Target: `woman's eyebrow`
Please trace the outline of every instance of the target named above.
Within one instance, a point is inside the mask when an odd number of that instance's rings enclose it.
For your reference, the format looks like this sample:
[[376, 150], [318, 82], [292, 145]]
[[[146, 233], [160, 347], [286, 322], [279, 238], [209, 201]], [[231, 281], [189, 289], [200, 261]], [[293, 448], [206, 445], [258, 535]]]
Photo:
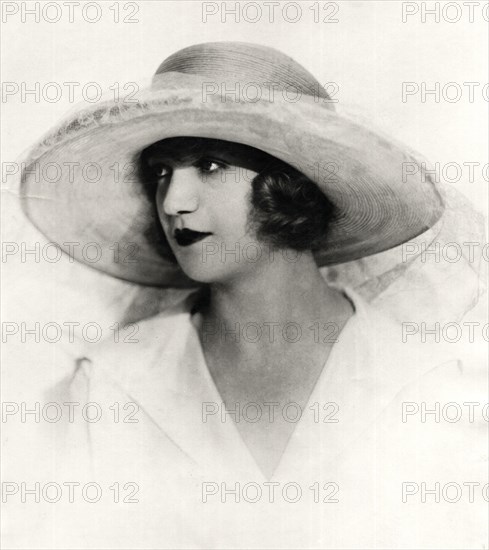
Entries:
[[201, 159], [204, 155], [200, 153], [190, 153], [186, 154], [184, 153], [172, 154], [164, 152], [159, 153], [155, 152], [148, 157], [147, 162], [150, 167], [159, 164], [164, 164], [174, 168], [183, 165], [190, 165], [196, 162]]
[[188, 166], [195, 165], [203, 159], [207, 158], [221, 162], [224, 164], [233, 165], [252, 169], [256, 166], [260, 166], [260, 157], [241, 150], [234, 150], [219, 146], [214, 146], [210, 146], [200, 148], [187, 152], [181, 149], [153, 151], [148, 155], [147, 164], [151, 167], [158, 164], [164, 164], [172, 168], [176, 168], [180, 166]]
[[211, 158], [229, 165], [237, 166], [247, 168], [253, 168], [253, 160], [250, 154], [243, 154], [240, 150], [235, 151], [227, 149], [219, 148], [210, 148], [205, 150], [202, 154], [202, 158]]

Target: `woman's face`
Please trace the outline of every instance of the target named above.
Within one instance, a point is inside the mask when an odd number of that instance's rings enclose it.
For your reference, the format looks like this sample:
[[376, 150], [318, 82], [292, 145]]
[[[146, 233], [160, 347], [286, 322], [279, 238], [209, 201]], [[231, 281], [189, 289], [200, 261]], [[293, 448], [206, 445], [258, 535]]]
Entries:
[[162, 148], [151, 153], [148, 159], [148, 165], [157, 182], [156, 202], [158, 214], [168, 242], [180, 266], [187, 276], [197, 281], [206, 283], [230, 281], [256, 269], [258, 263], [268, 257], [268, 246], [258, 242], [249, 224], [251, 182], [258, 173], [251, 168], [253, 161], [243, 147], [237, 144], [224, 148], [212, 141], [206, 141], [198, 150], [180, 151], [176, 154]]

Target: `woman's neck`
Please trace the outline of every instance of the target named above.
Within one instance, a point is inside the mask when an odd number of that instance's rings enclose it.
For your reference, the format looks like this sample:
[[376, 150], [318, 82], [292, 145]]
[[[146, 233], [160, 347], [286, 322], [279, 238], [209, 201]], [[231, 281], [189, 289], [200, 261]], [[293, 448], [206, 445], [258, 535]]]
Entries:
[[290, 262], [285, 255], [277, 255], [277, 259], [265, 265], [261, 264], [238, 278], [224, 283], [215, 283], [210, 286], [209, 302], [201, 311], [204, 323], [208, 326], [223, 327], [233, 330], [236, 326], [241, 327], [253, 322], [261, 327], [266, 326], [270, 327], [272, 323], [278, 323], [282, 326], [288, 322], [298, 323], [302, 326], [309, 326], [317, 321], [333, 321], [339, 315], [345, 314], [345, 308], [349, 308], [351, 316], [351, 307], [345, 297], [326, 284], [317, 266], [311, 252], [300, 254], [298, 261]]

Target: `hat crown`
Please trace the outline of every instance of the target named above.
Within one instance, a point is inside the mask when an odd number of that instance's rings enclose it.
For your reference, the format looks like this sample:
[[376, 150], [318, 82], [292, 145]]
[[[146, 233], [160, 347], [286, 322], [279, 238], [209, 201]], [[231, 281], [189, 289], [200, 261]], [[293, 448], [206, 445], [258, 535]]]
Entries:
[[247, 84], [272, 87], [278, 90], [289, 90], [294, 93], [330, 99], [329, 95], [312, 74], [290, 57], [271, 47], [245, 42], [210, 42], [190, 46], [178, 51], [167, 58], [162, 62], [155, 73], [154, 77], [170, 72], [175, 72], [201, 76], [218, 85], [224, 82], [228, 84], [234, 83], [242, 85]]

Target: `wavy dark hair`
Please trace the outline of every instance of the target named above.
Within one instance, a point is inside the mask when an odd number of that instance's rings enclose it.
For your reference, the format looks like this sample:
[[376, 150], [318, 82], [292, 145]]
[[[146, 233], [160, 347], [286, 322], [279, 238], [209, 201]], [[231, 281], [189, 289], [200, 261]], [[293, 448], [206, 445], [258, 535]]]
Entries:
[[191, 137], [176, 137], [159, 141], [144, 149], [139, 156], [139, 171], [144, 190], [150, 200], [154, 203], [157, 185], [148, 162], [150, 156], [156, 153], [163, 154], [178, 162], [190, 158], [204, 157], [209, 150], [238, 154], [240, 159], [245, 159], [245, 167], [252, 170], [258, 174], [251, 180], [251, 203], [248, 218], [249, 227], [256, 235], [258, 239], [277, 249], [292, 249], [297, 251], [314, 250], [322, 247], [330, 224], [336, 214], [336, 208], [314, 182], [294, 167], [262, 151], [247, 145], [221, 140]]

